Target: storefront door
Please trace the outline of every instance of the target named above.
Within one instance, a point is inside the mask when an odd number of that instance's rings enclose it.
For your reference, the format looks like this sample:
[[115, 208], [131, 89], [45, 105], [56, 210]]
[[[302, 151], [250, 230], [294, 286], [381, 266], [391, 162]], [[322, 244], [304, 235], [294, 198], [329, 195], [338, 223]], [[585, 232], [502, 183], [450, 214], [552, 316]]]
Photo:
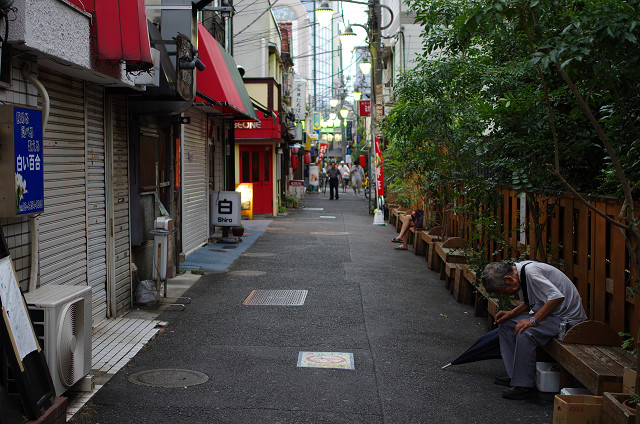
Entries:
[[273, 180], [272, 169], [271, 146], [240, 146], [240, 181], [244, 183], [253, 183], [253, 214], [273, 214]]

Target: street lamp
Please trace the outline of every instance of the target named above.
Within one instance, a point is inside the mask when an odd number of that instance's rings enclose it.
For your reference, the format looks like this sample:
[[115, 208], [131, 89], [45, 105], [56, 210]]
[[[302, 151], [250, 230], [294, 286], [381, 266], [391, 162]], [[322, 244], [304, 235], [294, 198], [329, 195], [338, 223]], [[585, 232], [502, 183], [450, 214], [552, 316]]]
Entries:
[[339, 101], [338, 99], [330, 99], [329, 103], [332, 108], [336, 107], [338, 105]]
[[348, 115], [349, 111], [346, 109], [341, 109], [339, 112], [341, 117], [344, 119], [346, 119]]
[[324, 1], [321, 5], [316, 11], [316, 16], [319, 23], [321, 27], [328, 27], [330, 24], [334, 13], [333, 9], [329, 6], [328, 2]]
[[352, 96], [355, 101], [359, 101], [361, 99], [362, 93], [356, 91], [352, 93]]
[[364, 75], [368, 75], [370, 72], [372, 64], [368, 61], [366, 59], [359, 63], [359, 65], [360, 69], [363, 74]]

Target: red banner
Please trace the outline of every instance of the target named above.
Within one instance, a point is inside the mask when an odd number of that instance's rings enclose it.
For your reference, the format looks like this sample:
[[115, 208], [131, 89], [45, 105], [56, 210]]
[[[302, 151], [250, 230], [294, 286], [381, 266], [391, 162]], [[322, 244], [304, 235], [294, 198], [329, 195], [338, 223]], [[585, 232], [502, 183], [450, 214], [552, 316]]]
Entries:
[[383, 159], [380, 144], [379, 138], [375, 136], [375, 148], [376, 170], [376, 196], [384, 196], [384, 174]]
[[363, 117], [371, 116], [371, 101], [369, 100], [360, 100], [359, 102], [360, 112], [360, 116]]
[[327, 152], [328, 148], [328, 143], [321, 142], [319, 145], [318, 162], [319, 163], [323, 160]]

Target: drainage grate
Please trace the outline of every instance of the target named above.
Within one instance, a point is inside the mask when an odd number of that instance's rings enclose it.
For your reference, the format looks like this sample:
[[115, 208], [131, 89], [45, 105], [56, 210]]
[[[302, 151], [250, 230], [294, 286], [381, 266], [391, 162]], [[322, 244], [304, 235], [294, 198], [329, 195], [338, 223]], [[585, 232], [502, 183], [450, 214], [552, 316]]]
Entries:
[[254, 253], [246, 253], [242, 254], [243, 256], [252, 257], [270, 257], [276, 255], [273, 253], [260, 252], [256, 252]]
[[243, 303], [243, 305], [259, 305], [282, 306], [303, 306], [308, 290], [253, 290]]

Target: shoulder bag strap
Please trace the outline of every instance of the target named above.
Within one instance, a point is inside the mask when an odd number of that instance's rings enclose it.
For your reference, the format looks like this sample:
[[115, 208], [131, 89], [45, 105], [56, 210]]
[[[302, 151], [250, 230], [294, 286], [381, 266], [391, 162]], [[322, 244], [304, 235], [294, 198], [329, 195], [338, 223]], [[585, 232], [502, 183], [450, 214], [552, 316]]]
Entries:
[[523, 293], [523, 299], [524, 303], [528, 306], [530, 306], [530, 305], [526, 280], [526, 273], [525, 269], [527, 265], [531, 263], [532, 262], [528, 262], [528, 263], [522, 265], [519, 278], [521, 288]]

